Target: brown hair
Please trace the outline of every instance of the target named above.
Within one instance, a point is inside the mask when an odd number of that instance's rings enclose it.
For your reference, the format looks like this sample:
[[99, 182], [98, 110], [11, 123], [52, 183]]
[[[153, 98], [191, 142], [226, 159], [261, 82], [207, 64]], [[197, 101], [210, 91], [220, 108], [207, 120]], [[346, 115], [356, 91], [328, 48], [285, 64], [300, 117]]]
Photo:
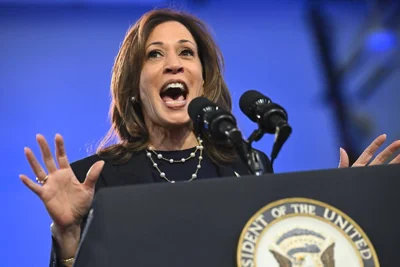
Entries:
[[[161, 23], [169, 21], [177, 21], [184, 25], [192, 34], [197, 44], [202, 65], [204, 84], [204, 96], [211, 100], [224, 109], [231, 111], [231, 96], [222, 76], [222, 72], [224, 65], [223, 57], [206, 26], [201, 20], [187, 13], [169, 9], [157, 9], [148, 12], [141, 17], [127, 32], [114, 63], [111, 84], [111, 90], [112, 100], [109, 113], [112, 125], [106, 136], [101, 142], [97, 150], [98, 155], [108, 158], [112, 158], [114, 162], [119, 163], [127, 162], [131, 158], [132, 152], [140, 151], [148, 147], [149, 134], [144, 122], [144, 117], [139, 103], [132, 104], [131, 97], [139, 98], [139, 80], [145, 56], [145, 44], [152, 30]], [[211, 140], [204, 139], [205, 149], [213, 161], [222, 163], [231, 161], [234, 157], [231, 147], [215, 145]], [[106, 147], [113, 139], [117, 139], [117, 143]]]

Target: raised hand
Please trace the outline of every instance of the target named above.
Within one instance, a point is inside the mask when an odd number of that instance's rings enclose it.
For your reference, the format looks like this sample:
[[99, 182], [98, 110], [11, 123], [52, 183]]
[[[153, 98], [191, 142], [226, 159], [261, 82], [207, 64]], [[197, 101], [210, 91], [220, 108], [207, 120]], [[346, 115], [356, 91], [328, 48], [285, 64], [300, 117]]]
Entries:
[[84, 216], [89, 210], [93, 199], [95, 186], [97, 180], [104, 165], [104, 161], [99, 161], [92, 165], [83, 184], [78, 180], [70, 166], [65, 150], [63, 138], [57, 134], [55, 138], [56, 152], [56, 160], [59, 167], [57, 167], [50, 150], [47, 142], [42, 135], [37, 135], [37, 141], [40, 147], [43, 160], [48, 173], [44, 170], [34, 155], [31, 149], [25, 147], [24, 151], [27, 159], [34, 173], [39, 184], [35, 183], [25, 175], [20, 175], [20, 178], [24, 184], [42, 200], [53, 222], [60, 231], [74, 226], [78, 226]]
[[[384, 164], [394, 153], [400, 149], [400, 140], [395, 141], [387, 147], [380, 153], [370, 162], [370, 161], [376, 152], [383, 144], [386, 140], [386, 135], [384, 134], [377, 137], [364, 151], [361, 155], [351, 167], [359, 167], [366, 166], [369, 162], [369, 165], [377, 165]], [[340, 157], [339, 168], [344, 168], [349, 167], [349, 158], [347, 152], [341, 148], [340, 151]], [[400, 163], [400, 155], [399, 155], [389, 162], [389, 164], [396, 164]]]

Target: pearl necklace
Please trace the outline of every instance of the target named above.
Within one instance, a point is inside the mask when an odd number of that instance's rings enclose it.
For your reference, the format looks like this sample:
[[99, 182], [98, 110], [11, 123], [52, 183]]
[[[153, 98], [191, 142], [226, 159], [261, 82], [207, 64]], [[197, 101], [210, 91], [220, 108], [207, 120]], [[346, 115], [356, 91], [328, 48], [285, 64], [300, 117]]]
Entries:
[[152, 164], [152, 165], [159, 173], [161, 178], [165, 180], [170, 183], [175, 183], [175, 181], [173, 180], [168, 179], [165, 173], [160, 170], [157, 163], [153, 160], [151, 151], [152, 152], [156, 155], [158, 159], [161, 159], [168, 162], [172, 164], [175, 163], [184, 163], [188, 160], [195, 157], [196, 154], [198, 150], [200, 150], [199, 157], [199, 161], [195, 171], [187, 182], [189, 182], [197, 178], [197, 174], [199, 170], [201, 167], [201, 162], [203, 158], [202, 155], [204, 147], [202, 146], [202, 142], [203, 142], [199, 137], [198, 140], [199, 145], [197, 146], [195, 151], [191, 153], [188, 157], [180, 159], [180, 160], [173, 159], [169, 159], [165, 158], [162, 154], [155, 152], [153, 148], [149, 146], [149, 148], [144, 150], [146, 150], [146, 156], [151, 160]]

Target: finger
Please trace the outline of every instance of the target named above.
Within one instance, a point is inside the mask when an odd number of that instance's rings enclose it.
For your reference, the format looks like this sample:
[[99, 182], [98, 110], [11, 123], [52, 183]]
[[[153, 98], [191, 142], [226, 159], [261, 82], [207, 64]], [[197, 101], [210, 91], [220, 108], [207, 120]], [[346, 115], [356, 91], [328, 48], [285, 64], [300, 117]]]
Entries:
[[356, 161], [353, 165], [354, 166], [365, 166], [370, 160], [375, 153], [384, 142], [385, 142], [386, 138], [386, 134], [385, 134], [378, 136], [364, 151], [361, 155]]
[[369, 164], [372, 165], [376, 165], [385, 163], [400, 147], [400, 140], [397, 140], [390, 145], [375, 157], [375, 159]]
[[52, 155], [48, 144], [46, 140], [42, 135], [38, 134], [37, 137], [37, 142], [38, 142], [42, 153], [42, 157], [47, 169], [49, 172], [50, 173], [55, 172], [57, 169], [55, 162]]
[[61, 135], [57, 134], [56, 133], [55, 139], [56, 153], [56, 157], [58, 164], [61, 169], [65, 168], [69, 168], [69, 163], [65, 150], [64, 141]]
[[24, 184], [33, 192], [38, 196], [40, 197], [43, 189], [42, 188], [42, 187], [34, 182], [25, 175], [20, 174], [19, 177]]
[[40, 179], [44, 179], [46, 176], [47, 175], [45, 171], [37, 160], [30, 148], [25, 147], [24, 149], [24, 153], [29, 163], [31, 168], [36, 176], [37, 177]]
[[400, 154], [398, 155], [391, 161], [390, 162], [389, 164], [400, 164]]
[[349, 158], [347, 152], [342, 148], [340, 148], [340, 157], [339, 166], [337, 167], [342, 168], [350, 167], [349, 166]]
[[95, 186], [96, 182], [98, 178], [99, 177], [104, 165], [104, 161], [99, 161], [95, 163], [94, 163], [90, 169], [89, 169], [88, 173], [84, 182], [85, 187], [88, 189], [93, 189]]

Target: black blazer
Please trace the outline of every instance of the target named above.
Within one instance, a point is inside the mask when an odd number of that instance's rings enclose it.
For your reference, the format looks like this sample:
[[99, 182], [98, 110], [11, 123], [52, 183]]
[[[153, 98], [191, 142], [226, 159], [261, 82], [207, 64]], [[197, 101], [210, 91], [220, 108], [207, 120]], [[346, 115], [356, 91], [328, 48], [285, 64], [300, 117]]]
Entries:
[[[151, 168], [143, 167], [148, 165], [148, 160], [145, 151], [135, 153], [127, 163], [117, 165], [101, 158], [97, 155], [93, 155], [83, 159], [73, 162], [71, 166], [76, 176], [80, 182], [84, 182], [87, 172], [94, 163], [100, 160], [106, 161], [95, 187], [95, 192], [102, 188], [109, 187], [129, 185], [152, 183]], [[234, 177], [248, 175], [247, 167], [239, 160], [238, 160], [228, 165], [215, 165], [219, 177]], [[59, 261], [55, 252], [56, 251], [54, 239], [52, 245], [50, 264], [50, 267], [55, 267], [62, 266]], [[267, 156], [263, 152], [258, 151], [261, 157], [262, 163], [266, 166], [267, 172], [272, 173], [271, 163]], [[86, 221], [86, 217], [85, 217], [80, 228], [84, 228]]]

